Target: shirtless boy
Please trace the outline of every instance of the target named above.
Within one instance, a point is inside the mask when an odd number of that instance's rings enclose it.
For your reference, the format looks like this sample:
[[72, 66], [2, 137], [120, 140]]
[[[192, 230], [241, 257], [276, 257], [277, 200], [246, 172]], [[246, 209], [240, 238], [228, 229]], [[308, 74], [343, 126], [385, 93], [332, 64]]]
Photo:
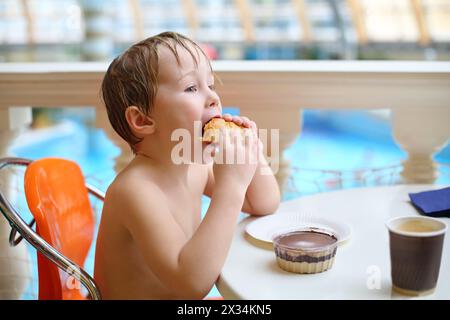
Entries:
[[[223, 115], [220, 99], [214, 88], [214, 77], [209, 60], [198, 45], [184, 36], [171, 32], [165, 32], [135, 44], [114, 60], [109, 67], [102, 84], [102, 93], [110, 121], [116, 132], [129, 144], [135, 155], [134, 159], [121, 171], [107, 190], [97, 241], [94, 276], [104, 299], [202, 299], [208, 294], [218, 278], [225, 261], [240, 212], [261, 216], [273, 213], [279, 205], [280, 197], [278, 185], [273, 174], [262, 173], [268, 166], [263, 154], [255, 123], [245, 117]], [[172, 150], [177, 143], [170, 138], [175, 129], [184, 128], [194, 137], [194, 122], [199, 121], [203, 125], [216, 116], [253, 131], [253, 139], [228, 139], [229, 132], [222, 129], [220, 148], [212, 148], [214, 156], [222, 155], [231, 149], [249, 159], [256, 156], [258, 160], [241, 163], [195, 162], [176, 164], [172, 158]], [[201, 220], [201, 200], [203, 193], [212, 199], [205, 216]], [[202, 150], [208, 147], [208, 143], [202, 143]]]

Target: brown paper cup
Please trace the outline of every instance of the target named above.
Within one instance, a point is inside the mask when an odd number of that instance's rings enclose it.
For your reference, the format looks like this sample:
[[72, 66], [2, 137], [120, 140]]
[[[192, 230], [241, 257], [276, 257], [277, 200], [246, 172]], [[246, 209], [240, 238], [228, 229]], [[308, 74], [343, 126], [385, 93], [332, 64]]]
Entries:
[[391, 273], [393, 289], [401, 294], [416, 296], [430, 294], [434, 292], [438, 279], [444, 238], [447, 227], [445, 223], [439, 220], [423, 216], [413, 217], [409, 216], [407, 217], [400, 217], [389, 220], [386, 224], [389, 231], [390, 241]]

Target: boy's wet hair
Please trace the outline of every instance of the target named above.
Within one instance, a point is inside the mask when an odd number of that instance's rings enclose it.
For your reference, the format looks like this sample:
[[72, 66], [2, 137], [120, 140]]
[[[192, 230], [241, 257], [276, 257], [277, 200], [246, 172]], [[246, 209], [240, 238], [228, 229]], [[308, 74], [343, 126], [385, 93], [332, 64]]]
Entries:
[[158, 76], [159, 72], [158, 63], [159, 59], [158, 54], [158, 47], [163, 46], [169, 49], [174, 55], [179, 65], [180, 63], [179, 56], [177, 50], [177, 46], [181, 47], [188, 51], [197, 66], [199, 59], [199, 53], [203, 54], [209, 64], [209, 59], [203, 51], [195, 42], [180, 34], [173, 32], [164, 32], [151, 37], [133, 45], [122, 54], [115, 58], [108, 68], [104, 77], [101, 87], [101, 94], [106, 107], [109, 120], [113, 128], [130, 146], [133, 152], [136, 152], [136, 144], [140, 142], [140, 138], [135, 136], [129, 126], [125, 116], [126, 109], [130, 106], [136, 106], [143, 114], [148, 115], [152, 112], [154, 101], [158, 88]]

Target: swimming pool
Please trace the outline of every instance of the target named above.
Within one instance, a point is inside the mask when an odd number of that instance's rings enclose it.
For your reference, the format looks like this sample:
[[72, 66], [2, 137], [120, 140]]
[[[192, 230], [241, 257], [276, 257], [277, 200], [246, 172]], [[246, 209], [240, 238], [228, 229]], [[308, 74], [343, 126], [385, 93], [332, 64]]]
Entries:
[[[397, 182], [401, 160], [405, 158], [404, 152], [397, 147], [391, 136], [390, 125], [385, 112], [377, 116], [372, 113], [355, 111], [307, 111], [303, 113], [302, 134], [285, 153], [293, 167], [292, 173], [284, 199], [288, 199], [307, 194], [337, 189], [370, 185], [391, 184]], [[105, 191], [115, 176], [113, 159], [119, 154], [119, 149], [112, 144], [101, 130], [85, 125], [86, 119], [94, 116], [92, 109], [80, 118], [69, 112], [58, 117], [59, 125], [51, 129], [45, 129], [34, 132], [24, 133], [11, 148], [11, 153], [21, 157], [36, 159], [49, 156], [66, 158], [77, 162], [81, 166], [87, 181]], [[23, 299], [36, 299], [37, 279], [36, 268], [33, 268], [33, 280]], [[450, 145], [434, 157], [438, 162], [450, 164]], [[85, 269], [93, 275], [95, 242], [86, 261]], [[436, 183], [443, 184], [450, 184], [450, 173], [444, 171]], [[209, 205], [209, 199], [203, 196], [202, 207], [202, 215], [204, 215]], [[35, 251], [30, 247], [30, 256], [35, 266], [36, 260]], [[215, 286], [208, 296], [219, 296]], [[226, 111], [233, 114], [239, 113], [238, 109], [227, 109]], [[29, 213], [23, 216], [27, 221], [31, 217]], [[22, 203], [20, 208], [26, 208], [26, 204]], [[367, 174], [369, 178], [359, 179]]]

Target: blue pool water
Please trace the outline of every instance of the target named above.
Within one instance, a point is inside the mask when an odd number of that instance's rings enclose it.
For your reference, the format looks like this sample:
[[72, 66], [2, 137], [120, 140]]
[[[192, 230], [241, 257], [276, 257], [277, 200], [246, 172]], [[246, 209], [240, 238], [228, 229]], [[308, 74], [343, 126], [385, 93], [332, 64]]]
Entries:
[[[340, 175], [341, 178], [350, 180], [336, 186], [332, 176], [334, 171], [353, 172], [360, 169], [383, 168], [398, 165], [405, 156], [392, 139], [389, 122], [382, 118], [370, 116], [367, 112], [357, 112], [305, 111], [303, 115], [303, 124], [301, 137], [296, 140], [285, 153], [286, 158], [290, 159], [294, 169], [292, 173], [294, 189], [285, 194], [285, 199], [307, 194], [339, 188], [362, 186], [353, 184], [351, 176]], [[86, 114], [80, 117], [78, 113], [66, 115], [60, 115], [58, 120], [64, 123], [59, 131], [44, 139], [31, 142], [26, 140], [26, 135], [21, 137], [12, 147], [11, 152], [17, 156], [35, 159], [46, 157], [63, 157], [77, 162], [81, 166], [87, 181], [105, 191], [114, 178], [113, 160], [119, 153], [119, 149], [112, 144], [101, 130], [85, 126]], [[434, 157], [441, 163], [450, 163], [450, 147], [448, 146]], [[87, 259], [85, 269], [93, 275], [95, 242]], [[202, 204], [202, 213], [204, 216], [209, 204], [209, 199], [204, 196]], [[436, 183], [449, 184], [449, 175], [442, 175]], [[29, 289], [24, 299], [36, 298]], [[33, 289], [37, 288], [36, 270], [34, 270], [35, 283], [31, 284]], [[327, 168], [333, 172], [325, 175], [319, 171]], [[219, 296], [215, 287], [208, 296]], [[228, 109], [227, 112], [238, 114], [238, 109]], [[30, 255], [35, 260], [35, 252], [30, 247]], [[92, 113], [86, 117], [94, 117]]]

